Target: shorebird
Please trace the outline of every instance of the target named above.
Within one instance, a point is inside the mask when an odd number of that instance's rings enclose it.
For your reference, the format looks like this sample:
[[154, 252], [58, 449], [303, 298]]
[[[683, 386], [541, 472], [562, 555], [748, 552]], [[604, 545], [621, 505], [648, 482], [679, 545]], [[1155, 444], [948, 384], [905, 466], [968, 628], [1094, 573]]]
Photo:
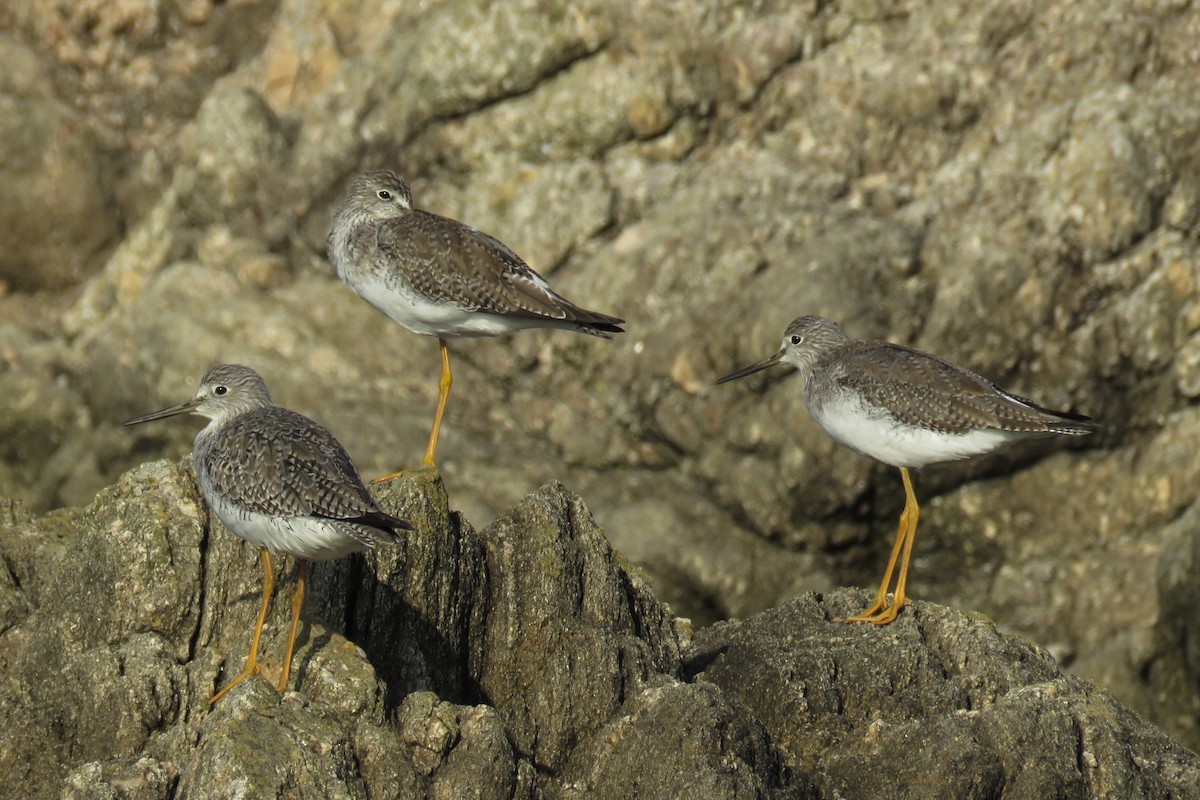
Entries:
[[[1005, 391], [979, 375], [935, 355], [896, 343], [851, 339], [836, 322], [816, 316], [802, 316], [789, 325], [777, 354], [718, 379], [717, 384], [741, 378], [779, 364], [791, 365], [802, 374], [804, 402], [815, 422], [839, 444], [900, 469], [906, 497], [898, 531], [882, 582], [870, 607], [844, 621], [885, 625], [893, 621], [906, 602], [906, 580], [920, 512], [908, 470], [989, 453], [1020, 439], [1052, 435], [1090, 435], [1100, 427], [1088, 417], [1052, 410]], [[893, 601], [888, 603], [888, 589], [899, 557], [900, 569]]]
[[400, 532], [414, 530], [413, 526], [380, 510], [369, 494], [342, 445], [322, 425], [300, 414], [274, 404], [263, 379], [252, 369], [238, 365], [220, 365], [207, 372], [192, 400], [125, 421], [128, 426], [191, 412], [211, 420], [196, 436], [192, 454], [199, 485], [208, 505], [229, 530], [242, 539], [260, 548], [264, 579], [260, 609], [245, 666], [237, 676], [209, 700], [215, 704], [237, 684], [261, 672], [258, 662], [259, 643], [274, 586], [271, 552], [283, 553], [299, 559], [298, 578], [292, 604], [292, 615], [278, 691], [286, 690], [304, 595], [308, 561], [335, 559], [382, 544], [395, 543]]
[[[448, 344], [451, 338], [494, 336], [528, 328], [560, 328], [606, 338], [623, 331], [621, 319], [582, 309], [559, 295], [511, 249], [497, 239], [456, 220], [414, 208], [408, 183], [394, 171], [365, 171], [350, 184], [336, 212], [327, 241], [327, 253], [340, 279], [379, 311], [412, 332], [438, 337], [442, 366], [434, 423], [423, 460], [424, 466], [436, 466], [436, 448], [452, 380]], [[386, 481], [400, 475], [398, 471], [377, 480]]]

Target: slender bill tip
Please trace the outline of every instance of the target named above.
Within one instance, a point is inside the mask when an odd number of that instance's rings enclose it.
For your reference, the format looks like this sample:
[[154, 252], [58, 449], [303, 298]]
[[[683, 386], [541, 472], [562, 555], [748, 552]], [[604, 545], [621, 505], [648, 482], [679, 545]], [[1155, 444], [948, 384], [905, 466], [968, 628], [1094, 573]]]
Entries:
[[780, 351], [767, 358], [719, 378], [715, 383], [717, 385], [736, 380], [780, 364], [783, 353]]
[[126, 420], [121, 424], [124, 426], [130, 426], [191, 412], [199, 406], [199, 402], [193, 400]]

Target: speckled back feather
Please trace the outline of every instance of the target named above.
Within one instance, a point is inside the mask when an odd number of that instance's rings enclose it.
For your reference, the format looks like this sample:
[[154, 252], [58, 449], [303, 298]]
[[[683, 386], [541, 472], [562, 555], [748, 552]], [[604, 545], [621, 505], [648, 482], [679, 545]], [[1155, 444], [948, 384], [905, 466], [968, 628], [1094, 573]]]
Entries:
[[593, 333], [619, 332], [622, 320], [580, 308], [556, 293], [513, 251], [497, 239], [455, 220], [415, 209], [408, 216], [388, 221], [380, 228], [376, 242], [380, 259], [401, 271], [407, 283], [430, 301], [456, 304], [465, 309], [503, 315], [552, 319], [575, 323]]

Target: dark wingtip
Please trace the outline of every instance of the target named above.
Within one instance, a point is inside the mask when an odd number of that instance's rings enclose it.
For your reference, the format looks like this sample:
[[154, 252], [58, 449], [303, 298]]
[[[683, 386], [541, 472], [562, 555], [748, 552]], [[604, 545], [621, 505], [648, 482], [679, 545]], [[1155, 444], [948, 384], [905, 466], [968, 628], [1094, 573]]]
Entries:
[[1061, 420], [1050, 424], [1049, 429], [1057, 433], [1071, 435], [1091, 435], [1100, 431], [1103, 427], [1090, 417], [1068, 412], [1054, 412]]
[[1047, 429], [1057, 433], [1071, 435], [1091, 435], [1101, 430], [1101, 425], [1095, 421], [1092, 417], [1072, 412], [1050, 409], [1036, 404], [1032, 404], [1040, 411], [1051, 419], [1047, 421]]
[[397, 518], [390, 518], [390, 523], [393, 529], [393, 533], [398, 535], [400, 531], [415, 532], [417, 531], [416, 526], [404, 520]]
[[1040, 414], [1041, 418], [1040, 422], [1045, 425], [1045, 430], [1053, 433], [1069, 435], [1091, 435], [1101, 430], [1102, 426], [1091, 417], [1077, 413], [1052, 409], [1015, 394], [1010, 393], [995, 387], [1000, 394], [1021, 405], [1034, 410]]
[[613, 339], [609, 334], [626, 332], [619, 324], [624, 324], [624, 320], [612, 318], [606, 318], [614, 321], [590, 321], [578, 323], [580, 332], [608, 339]]
[[390, 515], [381, 511], [376, 511], [364, 514], [354, 521], [363, 524], [398, 535], [402, 531], [416, 532], [417, 528], [407, 521]]

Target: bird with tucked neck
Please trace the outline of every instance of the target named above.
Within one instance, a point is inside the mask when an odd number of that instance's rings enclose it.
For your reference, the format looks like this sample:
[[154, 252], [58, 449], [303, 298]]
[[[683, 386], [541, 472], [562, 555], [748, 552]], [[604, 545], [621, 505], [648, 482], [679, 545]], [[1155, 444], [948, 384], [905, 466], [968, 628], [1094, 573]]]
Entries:
[[[880, 586], [870, 607], [844, 621], [886, 625], [893, 621], [905, 603], [908, 570], [920, 512], [908, 470], [990, 453], [1022, 439], [1056, 435], [1079, 436], [1094, 434], [1100, 427], [1088, 417], [1049, 409], [1004, 390], [984, 378], [937, 355], [885, 341], [856, 340], [848, 336], [837, 323], [817, 316], [802, 316], [787, 326], [780, 349], [769, 357], [718, 379], [718, 385], [782, 364], [794, 367], [801, 375], [803, 400], [814, 421], [837, 442], [900, 470], [906, 498], [893, 548]], [[900, 568], [893, 600], [888, 602], [888, 592], [898, 559]]]
[[[327, 240], [327, 253], [340, 278], [373, 307], [412, 332], [438, 337], [442, 368], [435, 418], [423, 461], [425, 466], [436, 466], [436, 450], [452, 379], [448, 347], [449, 339], [494, 336], [530, 328], [558, 328], [605, 338], [623, 332], [621, 319], [580, 308], [553, 290], [547, 281], [501, 241], [461, 222], [414, 207], [408, 182], [391, 170], [362, 172], [348, 187], [335, 214]], [[402, 473], [396, 472], [378, 479], [385, 482]]]
[[381, 511], [366, 489], [344, 448], [324, 427], [301, 414], [275, 405], [260, 374], [241, 365], [220, 365], [207, 372], [191, 400], [125, 421], [128, 426], [192, 412], [211, 420], [195, 437], [192, 455], [200, 490], [212, 511], [233, 534], [260, 548], [264, 579], [260, 609], [244, 669], [210, 699], [215, 704], [236, 685], [261, 672], [258, 657], [259, 643], [274, 587], [271, 552], [287, 554], [299, 560], [297, 585], [292, 602], [292, 615], [278, 691], [286, 690], [304, 596], [308, 561], [335, 559], [383, 544], [394, 544], [402, 532], [415, 530], [411, 524]]

